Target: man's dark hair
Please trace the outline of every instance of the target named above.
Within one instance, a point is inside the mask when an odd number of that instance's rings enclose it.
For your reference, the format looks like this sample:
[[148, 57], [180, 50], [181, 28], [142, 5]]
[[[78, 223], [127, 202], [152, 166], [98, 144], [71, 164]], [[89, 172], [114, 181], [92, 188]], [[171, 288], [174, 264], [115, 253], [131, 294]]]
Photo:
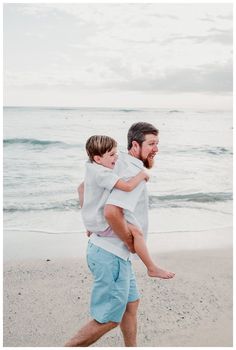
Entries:
[[140, 146], [142, 143], [145, 139], [145, 135], [149, 134], [153, 134], [157, 136], [159, 132], [159, 130], [151, 124], [150, 123], [142, 122], [138, 122], [133, 124], [132, 124], [128, 132], [127, 139], [128, 140], [127, 145], [128, 150], [130, 150], [132, 147], [132, 141], [137, 141]]

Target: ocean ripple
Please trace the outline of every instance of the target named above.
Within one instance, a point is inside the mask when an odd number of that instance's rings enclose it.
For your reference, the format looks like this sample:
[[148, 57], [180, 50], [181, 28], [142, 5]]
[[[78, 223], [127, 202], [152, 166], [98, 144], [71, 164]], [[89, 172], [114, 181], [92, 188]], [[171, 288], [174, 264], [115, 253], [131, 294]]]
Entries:
[[[211, 192], [209, 193], [193, 193], [182, 195], [181, 194], [175, 195], [153, 196], [149, 196], [149, 208], [172, 207], [177, 207], [181, 206], [185, 203], [210, 203], [223, 202], [232, 200], [232, 193], [226, 192]], [[41, 203], [36, 201], [32, 203], [25, 203], [25, 204], [21, 202], [12, 204], [7, 204], [3, 207], [4, 212], [12, 213], [18, 211], [16, 212], [39, 211], [46, 211], [50, 210], [59, 211], [71, 211], [80, 209], [78, 199], [68, 199], [64, 201], [52, 202], [45, 202]]]
[[197, 193], [193, 193], [181, 195], [181, 194], [174, 195], [154, 196], [150, 196], [149, 198], [149, 202], [151, 207], [155, 207], [157, 205], [161, 206], [159, 204], [165, 202], [170, 203], [175, 203], [177, 206], [179, 202], [190, 202], [207, 203], [211, 203], [228, 201], [233, 199], [232, 193], [228, 192], [213, 192], [205, 193], [199, 192]]
[[29, 146], [35, 148], [45, 148], [49, 147], [54, 146], [61, 148], [66, 148], [83, 147], [83, 145], [77, 144], [68, 144], [64, 142], [60, 141], [40, 140], [36, 139], [20, 138], [13, 138], [11, 139], [4, 139], [3, 142], [4, 146], [20, 145]]

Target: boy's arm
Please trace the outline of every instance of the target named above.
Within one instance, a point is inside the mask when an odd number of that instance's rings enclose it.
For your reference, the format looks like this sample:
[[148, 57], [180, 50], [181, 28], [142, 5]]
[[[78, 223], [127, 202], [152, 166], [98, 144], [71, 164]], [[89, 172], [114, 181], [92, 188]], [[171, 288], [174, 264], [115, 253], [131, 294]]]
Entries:
[[123, 209], [117, 206], [111, 204], [107, 204], [106, 206], [105, 204], [104, 214], [106, 219], [108, 223], [112, 229], [127, 246], [130, 252], [135, 253], [133, 240], [133, 236], [130, 231], [128, 227], [127, 223], [124, 218]]
[[[77, 190], [79, 198], [79, 202], [82, 209], [83, 206], [84, 198], [84, 182], [83, 182], [78, 186]], [[86, 229], [86, 233], [88, 237], [91, 235], [91, 232], [87, 230]]]
[[119, 179], [116, 183], [114, 187], [114, 188], [127, 192], [131, 192], [134, 188], [138, 186], [140, 182], [144, 180], [148, 181], [149, 177], [149, 175], [144, 171], [140, 171], [137, 175], [130, 179], [131, 180], [126, 181]]
[[81, 207], [82, 208], [84, 200], [84, 182], [82, 182], [77, 189], [78, 194], [79, 198], [79, 202]]

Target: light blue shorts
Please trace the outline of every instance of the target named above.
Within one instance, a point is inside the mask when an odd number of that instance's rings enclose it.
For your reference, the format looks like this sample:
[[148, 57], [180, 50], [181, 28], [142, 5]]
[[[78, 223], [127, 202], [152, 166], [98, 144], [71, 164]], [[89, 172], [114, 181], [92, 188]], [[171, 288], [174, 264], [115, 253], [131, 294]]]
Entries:
[[126, 303], [136, 301], [140, 298], [138, 291], [135, 277], [130, 260], [124, 260], [109, 252], [89, 242], [88, 241], [87, 256], [87, 260], [88, 266], [92, 273], [94, 278], [90, 307], [91, 317], [100, 323], [106, 323], [110, 321], [115, 322], [120, 322], [126, 309]]

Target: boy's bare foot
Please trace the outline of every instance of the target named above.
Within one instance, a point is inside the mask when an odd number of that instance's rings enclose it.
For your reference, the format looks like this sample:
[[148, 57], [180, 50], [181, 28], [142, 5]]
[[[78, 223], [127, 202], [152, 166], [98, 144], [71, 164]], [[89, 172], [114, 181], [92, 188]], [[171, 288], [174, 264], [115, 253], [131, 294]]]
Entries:
[[157, 267], [156, 265], [154, 268], [150, 269], [148, 269], [148, 275], [151, 277], [155, 277], [163, 279], [169, 279], [174, 277], [175, 275], [175, 273], [167, 271]]

